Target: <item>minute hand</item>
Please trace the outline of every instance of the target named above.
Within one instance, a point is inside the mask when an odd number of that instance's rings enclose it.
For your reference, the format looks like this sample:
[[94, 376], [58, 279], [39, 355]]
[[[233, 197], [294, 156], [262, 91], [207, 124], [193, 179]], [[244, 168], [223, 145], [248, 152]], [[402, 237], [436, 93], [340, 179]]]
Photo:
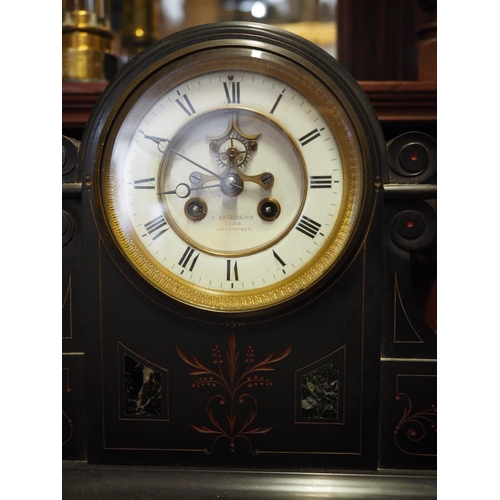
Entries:
[[203, 166], [178, 152], [173, 149], [170, 149], [171, 152], [175, 154], [194, 165], [199, 168], [222, 180], [224, 179], [224, 177]]
[[[160, 152], [165, 153], [169, 150], [171, 152], [175, 154], [201, 169], [209, 173], [219, 179], [224, 179], [224, 177], [210, 170], [203, 166], [180, 153], [170, 147], [171, 142], [167, 139], [148, 135], [141, 130], [140, 132], [144, 135], [144, 137], [153, 141], [157, 143], [159, 148]], [[167, 148], [162, 146], [167, 142]]]

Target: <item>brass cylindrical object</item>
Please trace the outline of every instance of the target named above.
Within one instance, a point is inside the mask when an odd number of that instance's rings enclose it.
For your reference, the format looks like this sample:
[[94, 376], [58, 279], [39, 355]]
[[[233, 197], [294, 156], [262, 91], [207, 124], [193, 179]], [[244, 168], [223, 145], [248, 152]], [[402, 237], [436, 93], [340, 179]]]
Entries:
[[122, 23], [121, 43], [124, 59], [127, 60], [135, 56], [148, 46], [157, 40], [158, 23], [159, 13], [157, 0], [123, 0]]
[[113, 63], [114, 56], [112, 52], [113, 35], [105, 8], [106, 4], [105, 0], [63, 0], [62, 43], [62, 75], [63, 81], [76, 81], [99, 82], [109, 80], [109, 70]]

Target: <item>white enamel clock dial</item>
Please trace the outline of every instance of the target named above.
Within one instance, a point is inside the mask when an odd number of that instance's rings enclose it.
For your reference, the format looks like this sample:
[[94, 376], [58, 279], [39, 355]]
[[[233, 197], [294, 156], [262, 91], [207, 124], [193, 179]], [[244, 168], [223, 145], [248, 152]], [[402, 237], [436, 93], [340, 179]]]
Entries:
[[286, 303], [314, 286], [341, 258], [356, 229], [362, 207], [364, 186], [361, 148], [349, 115], [328, 85], [308, 67], [269, 51], [241, 48], [211, 47], [165, 63], [160, 69], [145, 76], [118, 110], [106, 145], [99, 179], [108, 226], [122, 252], [136, 271], [151, 284], [167, 295], [189, 306], [224, 313], [254, 312]]

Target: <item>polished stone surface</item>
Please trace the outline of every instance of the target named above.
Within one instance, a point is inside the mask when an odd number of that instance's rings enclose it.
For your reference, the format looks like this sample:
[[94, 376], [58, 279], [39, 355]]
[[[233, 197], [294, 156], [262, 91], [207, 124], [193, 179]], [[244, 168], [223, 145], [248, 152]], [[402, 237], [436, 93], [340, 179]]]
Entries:
[[353, 500], [357, 499], [384, 500], [432, 500], [437, 498], [437, 479], [435, 473], [420, 473], [388, 471], [369, 473], [319, 473], [272, 471], [254, 471], [182, 469], [173, 469], [158, 467], [89, 465], [83, 462], [63, 462], [62, 479], [62, 500], [88, 500], [104, 499], [108, 500], [155, 499], [180, 500], [213, 499], [240, 500], [279, 500], [318, 499]]
[[309, 419], [334, 419], [338, 418], [339, 380], [339, 358], [337, 357], [328, 363], [306, 373], [301, 376], [301, 417]]
[[147, 366], [136, 361], [129, 356], [125, 356], [125, 413], [128, 415], [144, 415], [153, 416], [161, 414], [161, 392], [162, 384], [161, 373]]

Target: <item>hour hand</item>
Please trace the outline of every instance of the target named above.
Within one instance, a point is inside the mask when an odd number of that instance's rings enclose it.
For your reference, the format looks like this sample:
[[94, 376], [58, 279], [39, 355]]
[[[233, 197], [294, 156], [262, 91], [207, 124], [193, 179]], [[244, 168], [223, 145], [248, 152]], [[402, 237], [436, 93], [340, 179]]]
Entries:
[[157, 192], [156, 195], [169, 195], [174, 194], [181, 198], [186, 198], [190, 196], [192, 192], [197, 190], [208, 189], [216, 187], [221, 187], [221, 183], [217, 184], [208, 186], [191, 187], [185, 183], [179, 183], [174, 189], [165, 191]]

